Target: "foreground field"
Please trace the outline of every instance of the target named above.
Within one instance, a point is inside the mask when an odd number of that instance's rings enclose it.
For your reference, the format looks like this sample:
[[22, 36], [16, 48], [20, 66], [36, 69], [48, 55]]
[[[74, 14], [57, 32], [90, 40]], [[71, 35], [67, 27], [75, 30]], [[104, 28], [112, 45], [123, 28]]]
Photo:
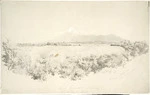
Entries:
[[29, 76], [26, 76], [18, 74], [11, 72], [4, 66], [2, 75], [3, 76], [2, 79], [2, 92], [5, 93], [44, 93], [49, 92], [56, 93], [54, 92], [61, 93], [69, 93], [73, 92], [80, 93], [107, 93], [107, 95], [109, 91], [110, 95], [112, 93], [147, 93], [148, 91], [148, 54], [147, 54], [136, 57], [132, 61], [128, 62], [127, 63], [124, 67], [110, 68], [105, 68], [103, 69], [99, 72], [95, 74], [92, 73], [87, 77], [82, 78], [82, 80], [73, 81], [69, 79], [61, 78], [58, 76], [52, 76], [54, 77], [49, 76], [47, 81], [32, 80]]
[[123, 48], [119, 47], [113, 47], [109, 45], [91, 45], [89, 46], [51, 46], [35, 47], [20, 47], [21, 51], [24, 51], [21, 53], [24, 53], [30, 56], [31, 56], [32, 60], [33, 61], [38, 58], [45, 57], [47, 57], [48, 55], [49, 58], [52, 57], [54, 58], [51, 60], [55, 59], [61, 62], [62, 60], [63, 62], [66, 58], [67, 57], [83, 57], [98, 56], [106, 54], [120, 54], [126, 51]]

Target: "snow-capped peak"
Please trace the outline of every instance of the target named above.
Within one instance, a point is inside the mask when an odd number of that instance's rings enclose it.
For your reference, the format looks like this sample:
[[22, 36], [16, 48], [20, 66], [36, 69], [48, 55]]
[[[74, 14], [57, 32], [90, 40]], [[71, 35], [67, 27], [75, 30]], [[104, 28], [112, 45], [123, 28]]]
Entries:
[[79, 34], [79, 33], [74, 27], [70, 27], [70, 29], [69, 27], [67, 32], [70, 34]]

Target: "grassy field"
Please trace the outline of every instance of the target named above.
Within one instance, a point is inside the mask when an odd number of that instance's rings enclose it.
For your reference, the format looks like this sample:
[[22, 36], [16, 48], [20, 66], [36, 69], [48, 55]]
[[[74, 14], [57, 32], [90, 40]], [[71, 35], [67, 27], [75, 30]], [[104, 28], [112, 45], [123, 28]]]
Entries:
[[124, 49], [120, 47], [113, 47], [109, 45], [94, 45], [90, 46], [51, 46], [35, 47], [20, 47], [20, 48], [23, 52], [27, 53], [34, 58], [40, 56], [38, 57], [42, 56], [40, 57], [44, 56], [42, 57], [46, 56], [44, 57], [49, 56], [55, 56], [56, 58], [65, 57], [84, 57], [94, 55], [98, 56], [106, 54], [117, 54], [115, 53], [119, 54], [120, 52], [120, 54], [124, 52]]

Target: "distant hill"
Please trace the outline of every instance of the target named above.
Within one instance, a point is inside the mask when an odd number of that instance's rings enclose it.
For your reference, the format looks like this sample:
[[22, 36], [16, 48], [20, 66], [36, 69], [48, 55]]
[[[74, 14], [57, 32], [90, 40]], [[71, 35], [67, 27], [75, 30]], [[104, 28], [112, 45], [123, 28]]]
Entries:
[[122, 38], [112, 34], [108, 35], [96, 35], [98, 36], [94, 35], [82, 35], [68, 32], [63, 34], [62, 34], [57, 37], [54, 39], [52, 40], [55, 42], [119, 42], [123, 40]]
[[68, 32], [64, 33], [60, 35], [59, 35], [52, 40], [39, 43], [19, 43], [16, 45], [21, 46], [44, 46], [48, 45], [57, 46], [73, 46], [71, 45], [76, 46], [80, 46], [82, 44], [88, 44], [86, 43], [91, 44], [103, 43], [105, 44], [115, 42], [119, 42], [123, 40], [123, 39], [117, 36], [112, 34], [108, 35], [97, 35], [99, 36], [93, 35], [82, 35], [74, 33]]

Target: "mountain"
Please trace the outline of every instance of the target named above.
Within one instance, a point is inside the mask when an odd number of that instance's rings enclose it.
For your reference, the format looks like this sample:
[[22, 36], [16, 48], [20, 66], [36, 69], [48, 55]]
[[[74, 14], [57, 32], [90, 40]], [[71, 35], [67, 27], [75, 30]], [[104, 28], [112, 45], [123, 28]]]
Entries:
[[73, 28], [70, 28], [67, 32], [63, 32], [63, 34], [60, 34], [55, 37], [52, 41], [55, 42], [118, 42], [124, 40], [122, 38], [112, 34], [106, 35], [82, 35]]
[[96, 35], [98, 36], [94, 35], [84, 35], [69, 33], [65, 33], [61, 35], [60, 35], [54, 39], [52, 40], [55, 42], [118, 42], [124, 40], [122, 38], [112, 34], [108, 35]]

